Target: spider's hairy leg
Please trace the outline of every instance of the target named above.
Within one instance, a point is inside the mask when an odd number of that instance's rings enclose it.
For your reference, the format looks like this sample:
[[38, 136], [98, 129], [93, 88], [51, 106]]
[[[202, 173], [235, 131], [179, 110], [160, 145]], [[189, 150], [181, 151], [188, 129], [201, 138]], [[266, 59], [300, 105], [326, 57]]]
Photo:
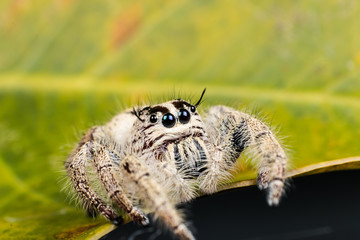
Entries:
[[98, 211], [104, 216], [108, 219], [112, 221], [116, 221], [120, 217], [116, 214], [114, 209], [106, 204], [90, 186], [88, 178], [86, 174], [86, 166], [87, 162], [91, 159], [90, 147], [90, 143], [94, 129], [91, 129], [84, 137], [65, 163], [65, 167], [76, 191], [82, 198], [85, 206], [90, 210], [94, 208]]
[[120, 175], [119, 171], [118, 166], [114, 163], [109, 155], [111, 154], [110, 150], [103, 146], [98, 146], [94, 152], [94, 164], [100, 177], [102, 183], [109, 197], [130, 216], [133, 221], [140, 223], [143, 225], [148, 225], [149, 221], [145, 214], [139, 209], [133, 206], [132, 202], [128, 198], [122, 188], [119, 180], [116, 176]]
[[258, 170], [258, 188], [267, 190], [267, 200], [269, 205], [278, 205], [284, 187], [285, 173], [287, 161], [287, 157], [283, 149], [270, 129], [263, 123], [257, 119], [249, 115], [225, 106], [215, 106], [209, 110], [209, 125], [215, 125], [219, 131], [221, 142], [225, 142], [221, 148], [225, 148], [227, 152], [223, 154], [223, 158], [226, 163], [221, 166], [231, 167], [231, 163], [235, 163], [240, 154], [245, 150], [250, 151], [254, 157], [254, 162]]
[[257, 180], [259, 189], [267, 189], [267, 200], [269, 205], [278, 205], [283, 191], [287, 161], [287, 157], [283, 149], [270, 129], [265, 124], [254, 118], [249, 116], [245, 116], [241, 123], [240, 128], [248, 128], [249, 137], [248, 144], [246, 144], [248, 148], [252, 148], [254, 155], [255, 164], [258, 168], [258, 178]]
[[179, 239], [184, 240], [190, 240], [195, 239], [191, 233], [185, 225], [182, 219], [179, 214], [174, 207], [170, 202], [165, 194], [157, 182], [151, 178], [151, 175], [145, 166], [139, 161], [135, 158], [131, 156], [127, 156], [120, 164], [120, 169], [124, 177], [131, 181], [136, 189], [138, 194], [144, 202], [146, 207], [157, 215], [174, 233]]

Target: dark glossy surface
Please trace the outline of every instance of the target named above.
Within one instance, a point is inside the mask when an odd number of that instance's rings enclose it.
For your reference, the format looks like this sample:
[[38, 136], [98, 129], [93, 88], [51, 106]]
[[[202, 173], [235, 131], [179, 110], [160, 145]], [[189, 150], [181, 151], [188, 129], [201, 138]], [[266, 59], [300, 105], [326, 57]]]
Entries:
[[[183, 207], [192, 230], [198, 240], [215, 239], [265, 240], [298, 239], [360, 239], [360, 188], [359, 183], [360, 171], [344, 171], [297, 178], [293, 179], [279, 207], [270, 207], [266, 205], [264, 193], [259, 191], [256, 187], [251, 187], [233, 190], [201, 198]], [[150, 239], [154, 240], [167, 239], [175, 239], [167, 231], [155, 224], [146, 228], [130, 223], [115, 230], [102, 238], [104, 240], [121, 239]]]

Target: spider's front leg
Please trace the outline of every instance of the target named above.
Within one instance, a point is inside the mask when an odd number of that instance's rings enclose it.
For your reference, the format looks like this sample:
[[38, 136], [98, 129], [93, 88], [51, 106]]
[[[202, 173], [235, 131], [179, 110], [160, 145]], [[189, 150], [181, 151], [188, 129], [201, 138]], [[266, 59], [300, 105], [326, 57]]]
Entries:
[[123, 160], [121, 161], [120, 168], [122, 175], [130, 184], [132, 183], [136, 191], [136, 193], [144, 203], [147, 208], [155, 213], [174, 233], [179, 239], [184, 240], [190, 240], [195, 239], [191, 233], [185, 225], [182, 219], [179, 214], [171, 203], [166, 195], [162, 190], [160, 186], [152, 177], [146, 166], [145, 167], [142, 163], [132, 156], [128, 156]]
[[113, 158], [110, 157], [111, 151], [106, 147], [100, 144], [103, 133], [101, 127], [94, 127], [86, 133], [79, 144], [70, 156], [65, 164], [65, 166], [76, 191], [81, 197], [85, 206], [89, 209], [95, 209], [101, 213], [105, 218], [111, 221], [117, 226], [121, 221], [121, 217], [117, 215], [116, 211], [113, 207], [106, 203], [106, 199], [98, 194], [91, 185], [87, 171], [89, 166], [94, 166], [107, 193], [109, 198], [126, 212], [133, 220], [147, 226], [149, 222], [145, 214], [140, 210], [134, 207], [124, 192], [117, 177], [117, 166]]
[[111, 221], [117, 221], [119, 217], [113, 208], [107, 204], [105, 202], [94, 190], [90, 185], [90, 182], [86, 171], [86, 167], [89, 163], [92, 157], [91, 151], [91, 142], [95, 128], [93, 128], [86, 133], [78, 145], [69, 157], [65, 163], [65, 167], [67, 171], [73, 185], [76, 191], [82, 199], [85, 206], [89, 212], [95, 210], [99, 212], [106, 218]]
[[263, 123], [257, 119], [249, 115], [224, 106], [215, 106], [210, 109], [207, 120], [208, 128], [211, 134], [212, 129], [218, 129], [213, 134], [216, 138], [212, 141], [215, 145], [215, 154], [221, 156], [221, 160], [215, 159], [210, 167], [220, 172], [225, 171], [232, 167], [241, 153], [246, 150], [253, 154], [255, 166], [258, 168], [258, 188], [267, 190], [267, 201], [269, 205], [278, 205], [283, 190], [287, 160], [285, 152], [269, 128]]
[[137, 222], [145, 226], [149, 224], [149, 221], [145, 214], [139, 209], [133, 206], [132, 202], [129, 199], [121, 186], [119, 175], [120, 177], [120, 172], [116, 163], [114, 162], [119, 160], [117, 159], [112, 159], [118, 157], [113, 153], [106, 147], [100, 145], [94, 148], [97, 150], [93, 150], [94, 160], [94, 164], [100, 177], [102, 183], [111, 200], [115, 203], [129, 215], [133, 221]]

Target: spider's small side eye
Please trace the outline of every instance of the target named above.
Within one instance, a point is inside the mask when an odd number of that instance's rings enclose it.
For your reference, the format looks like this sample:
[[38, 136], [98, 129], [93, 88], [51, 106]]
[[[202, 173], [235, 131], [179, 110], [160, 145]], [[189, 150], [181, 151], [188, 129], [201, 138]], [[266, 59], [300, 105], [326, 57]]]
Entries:
[[187, 110], [183, 109], [180, 109], [179, 114], [179, 121], [184, 124], [188, 123], [190, 120], [190, 114]]
[[162, 119], [162, 123], [165, 127], [170, 128], [174, 126], [176, 121], [175, 117], [173, 114], [169, 113], [166, 113], [168, 114], [163, 115]]
[[157, 121], [157, 119], [156, 114], [155, 116], [154, 114], [150, 116], [150, 122], [152, 123], [156, 123]]
[[194, 112], [196, 111], [196, 107], [195, 106], [191, 106], [190, 108], [191, 112], [195, 113]]

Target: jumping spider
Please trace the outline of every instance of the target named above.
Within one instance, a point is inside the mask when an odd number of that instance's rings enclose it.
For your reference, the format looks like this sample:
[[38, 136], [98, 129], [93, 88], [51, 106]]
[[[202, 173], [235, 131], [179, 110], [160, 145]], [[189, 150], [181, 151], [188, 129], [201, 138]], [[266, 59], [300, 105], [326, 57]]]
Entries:
[[[85, 134], [66, 162], [65, 166], [74, 188], [84, 203], [88, 211], [100, 212], [105, 218], [118, 225], [121, 218], [118, 211], [125, 211], [132, 220], [146, 226], [150, 222], [143, 209], [154, 212], [155, 216], [165, 223], [179, 239], [194, 239], [176, 208], [177, 204], [191, 200], [200, 194], [210, 194], [216, 192], [218, 184], [231, 177], [229, 171], [243, 151], [252, 151], [258, 171], [258, 188], [267, 190], [267, 201], [269, 205], [278, 205], [283, 190], [287, 160], [286, 154], [271, 131], [264, 123], [249, 115], [225, 106], [214, 106], [209, 109], [204, 120], [199, 114], [197, 109], [206, 90], [195, 105], [181, 99], [177, 99], [155, 105], [125, 111], [116, 116], [106, 125], [93, 127]], [[101, 181], [101, 187], [95, 184]]]

